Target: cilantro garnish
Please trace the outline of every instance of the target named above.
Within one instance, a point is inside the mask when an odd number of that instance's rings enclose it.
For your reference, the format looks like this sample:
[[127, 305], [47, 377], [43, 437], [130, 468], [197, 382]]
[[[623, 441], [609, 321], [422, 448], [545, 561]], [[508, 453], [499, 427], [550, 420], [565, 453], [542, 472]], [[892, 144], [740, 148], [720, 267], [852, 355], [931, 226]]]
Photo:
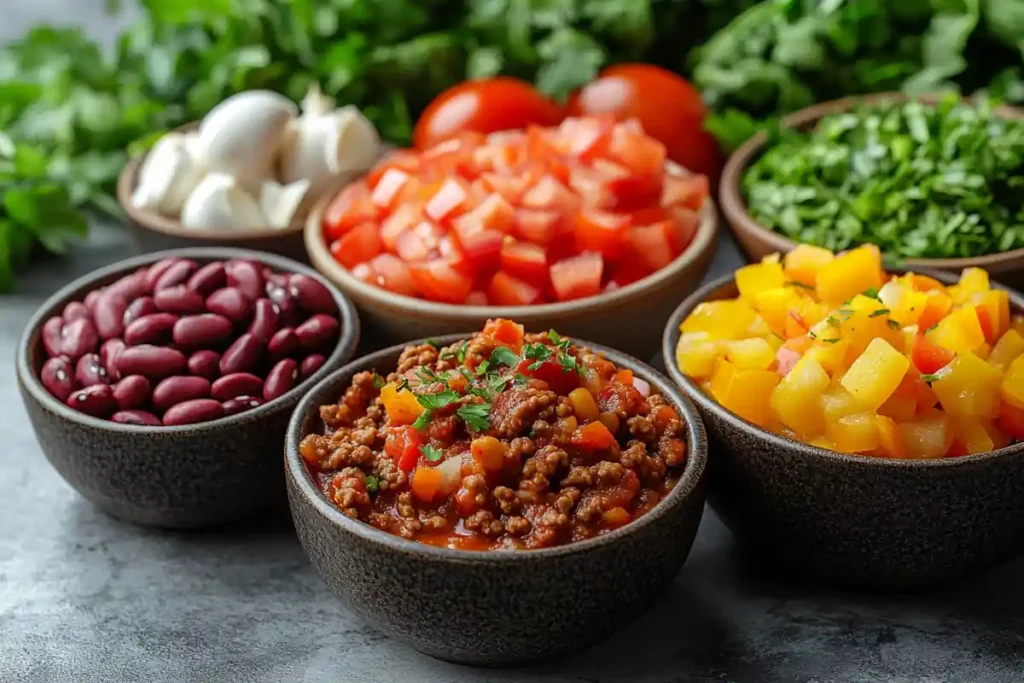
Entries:
[[440, 349], [441, 345], [439, 341], [432, 337], [426, 339], [426, 343], [436, 349]]
[[491, 405], [487, 403], [482, 403], [478, 404], [466, 404], [459, 407], [456, 412], [456, 415], [463, 419], [471, 431], [481, 431], [490, 427], [489, 416]]
[[502, 365], [510, 367], [514, 367], [519, 361], [519, 356], [506, 347], [496, 347], [489, 358], [489, 366], [497, 366]]
[[930, 373], [928, 374], [922, 374], [920, 377], [921, 379], [929, 384], [942, 378], [939, 373]]
[[879, 292], [878, 288], [873, 287], [868, 289], [863, 292], [864, 296], [878, 300], [879, 300]]
[[461, 398], [458, 393], [452, 390], [445, 390], [434, 393], [430, 393], [416, 394], [417, 401], [427, 410], [438, 410]]
[[808, 331], [808, 336], [812, 339], [817, 339], [817, 334], [812, 331]]
[[372, 380], [374, 388], [378, 389], [382, 389], [386, 384], [385, 380], [382, 376], [375, 372], [374, 371]]
[[833, 326], [837, 326], [840, 324], [838, 319], [831, 315], [827, 317], [825, 321], [828, 325]]
[[892, 319], [888, 319], [886, 322], [892, 329], [896, 330], [900, 329], [900, 325], [897, 321]]
[[372, 475], [366, 475], [364, 479], [365, 486], [367, 490], [371, 495], [377, 493], [379, 489], [379, 479], [377, 476], [370, 474]]
[[460, 364], [464, 362], [469, 343], [468, 341], [464, 341], [455, 351], [447, 351], [439, 356], [440, 360], [445, 360], [455, 358]]
[[482, 375], [486, 373], [490, 364], [489, 361], [485, 360], [477, 366], [476, 370], [476, 374]]
[[420, 447], [421, 454], [430, 462], [435, 462], [440, 460], [444, 456], [441, 450], [429, 444], [425, 444]]
[[403, 376], [398, 385], [397, 388], [398, 391], [407, 390], [409, 389], [409, 379]]
[[529, 378], [524, 375], [520, 373], [516, 373], [512, 379], [513, 383], [518, 386], [524, 385], [529, 382]]
[[820, 339], [819, 341], [830, 344], [834, 344], [838, 342], [840, 338], [830, 338], [828, 339]]
[[536, 370], [542, 366], [554, 353], [550, 347], [541, 343], [529, 343], [524, 346], [522, 354], [525, 359], [533, 359], [535, 362], [529, 365], [528, 370]]
[[870, 315], [869, 313], [869, 318], [880, 317], [878, 316], [889, 314], [891, 309], [883, 308], [873, 311]]
[[433, 371], [425, 367], [419, 367], [416, 371], [417, 376], [424, 384], [430, 384], [440, 382], [445, 382], [444, 378], [438, 375]]

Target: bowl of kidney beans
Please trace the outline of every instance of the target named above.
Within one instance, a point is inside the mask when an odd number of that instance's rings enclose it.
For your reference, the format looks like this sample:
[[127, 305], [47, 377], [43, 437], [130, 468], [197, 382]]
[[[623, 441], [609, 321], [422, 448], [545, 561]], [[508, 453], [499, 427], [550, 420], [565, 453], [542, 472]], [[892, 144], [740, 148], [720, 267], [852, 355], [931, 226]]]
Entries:
[[41, 307], [23, 334], [17, 357], [19, 386], [43, 452], [60, 473], [81, 494], [114, 516], [139, 523], [170, 527], [197, 527], [241, 518], [283, 499], [281, 454], [288, 418], [305, 389], [352, 358], [359, 339], [359, 321], [353, 305], [334, 285], [313, 270], [287, 258], [259, 252], [224, 248], [194, 248], [148, 254], [105, 267], [67, 285]]

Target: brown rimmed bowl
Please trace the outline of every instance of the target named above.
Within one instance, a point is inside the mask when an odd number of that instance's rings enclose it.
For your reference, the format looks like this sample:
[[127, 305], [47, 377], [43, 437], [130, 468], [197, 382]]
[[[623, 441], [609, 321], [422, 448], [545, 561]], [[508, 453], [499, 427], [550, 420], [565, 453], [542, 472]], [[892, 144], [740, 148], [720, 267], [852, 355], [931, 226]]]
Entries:
[[[675, 360], [681, 322], [702, 302], [738, 296], [732, 274], [706, 285], [682, 303], [670, 319], [663, 338], [663, 352], [670, 375], [696, 405], [706, 424], [710, 452], [709, 502], [738, 539], [785, 566], [825, 581], [877, 588], [914, 588], [936, 584], [986, 569], [1024, 550], [1024, 497], [1019, 493], [1024, 476], [1024, 444], [1012, 445], [987, 454], [938, 460], [893, 459], [845, 454], [811, 446], [773, 434], [729, 412], [680, 371]], [[1011, 309], [1024, 314], [1024, 298], [1010, 290]], [[951, 275], [934, 271], [931, 275], [949, 284], [957, 280]]]
[[[559, 547], [526, 551], [463, 551], [440, 548], [402, 539], [344, 515], [316, 486], [298, 451], [302, 437], [320, 428], [319, 405], [336, 402], [356, 373], [373, 369], [386, 374], [395, 367], [404, 345], [385, 349], [351, 363], [324, 379], [301, 400], [289, 425], [285, 452], [286, 480], [295, 528], [315, 570], [348, 608], [379, 631], [437, 658], [476, 665], [499, 666], [516, 665], [576, 650], [603, 639], [643, 613], [678, 573], [688, 554], [702, 516], [707, 449], [703, 426], [691, 402], [664, 376], [638, 360], [600, 346], [581, 342], [647, 381], [674, 406], [686, 423], [689, 458], [678, 484], [652, 511], [623, 527], [600, 537]], [[468, 337], [453, 334], [438, 341], [447, 345]]]
[[305, 242], [311, 263], [355, 302], [362, 318], [367, 346], [374, 348], [386, 347], [411, 339], [479, 330], [488, 319], [501, 318], [516, 320], [530, 329], [556, 329], [569, 336], [592, 340], [643, 358], [652, 356], [657, 351], [658, 333], [681, 296], [691, 291], [700, 283], [713, 258], [718, 236], [718, 214], [713, 201], [709, 198], [701, 209], [701, 222], [691, 244], [671, 264], [647, 277], [620, 289], [579, 300], [530, 306], [476, 306], [441, 303], [396, 294], [359, 280], [331, 256], [322, 231], [322, 216], [336, 192], [325, 195], [308, 215], [304, 233]]
[[[763, 152], [769, 138], [762, 132], [749, 139], [730, 156], [723, 170], [720, 185], [719, 200], [726, 222], [730, 225], [741, 248], [750, 261], [757, 261], [771, 253], [786, 253], [795, 247], [796, 243], [785, 236], [763, 226], [749, 213], [742, 189], [742, 178], [747, 169]], [[1024, 248], [1011, 251], [974, 257], [944, 259], [936, 258], [906, 259], [901, 262], [911, 270], [931, 269], [959, 274], [964, 268], [975, 267], [987, 270], [995, 280], [1016, 288], [1024, 287]], [[823, 117], [845, 112], [862, 105], [874, 105], [908, 100], [908, 95], [900, 93], [885, 93], [870, 96], [850, 97], [814, 105], [783, 118], [782, 126], [804, 130], [812, 128]], [[1001, 106], [994, 111], [1003, 118], [1024, 119], [1024, 110], [1007, 106]], [[924, 95], [915, 98], [927, 104], [935, 104], [941, 97], [937, 95]]]
[[[165, 251], [127, 259], [85, 275], [59, 290], [40, 307], [25, 328], [17, 350], [16, 369], [19, 388], [42, 452], [58, 472], [81, 495], [112, 516], [135, 523], [170, 528], [191, 528], [218, 524], [247, 517], [284, 500], [280, 453], [291, 412], [308, 389], [352, 358], [359, 338], [359, 321], [353, 304], [329, 282], [309, 267], [275, 255], [235, 249], [207, 248]], [[237, 258], [258, 261], [276, 270], [307, 274], [328, 287], [338, 307], [341, 333], [337, 344], [319, 371], [281, 397], [249, 411], [207, 422], [173, 427], [151, 427], [116, 423], [77, 412], [52, 396], [40, 383], [39, 372], [47, 357], [41, 341], [41, 326], [50, 316], [59, 315], [68, 302], [81, 301], [87, 292], [112, 282], [134, 270], [168, 257], [186, 257], [201, 262]]]

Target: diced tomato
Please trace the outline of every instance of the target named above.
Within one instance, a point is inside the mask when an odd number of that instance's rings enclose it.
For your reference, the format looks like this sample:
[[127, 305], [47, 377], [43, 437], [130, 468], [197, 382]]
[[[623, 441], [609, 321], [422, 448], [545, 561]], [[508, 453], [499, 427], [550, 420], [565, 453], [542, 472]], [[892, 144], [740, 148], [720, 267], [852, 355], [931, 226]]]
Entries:
[[554, 360], [543, 361], [536, 369], [530, 369], [537, 362], [528, 358], [521, 361], [516, 369], [516, 373], [546, 382], [552, 391], [561, 395], [566, 395], [574, 389], [580, 386], [580, 377], [577, 371], [564, 368]]
[[347, 186], [329, 203], [325, 210], [322, 225], [327, 241], [333, 241], [338, 239], [353, 228], [362, 223], [376, 221], [379, 216], [379, 208], [372, 202], [370, 190], [365, 183], [357, 182]]
[[487, 320], [482, 331], [483, 336], [491, 338], [496, 342], [508, 347], [518, 354], [522, 349], [525, 333], [524, 326], [511, 320], [500, 318]]
[[609, 116], [567, 119], [562, 123], [560, 130], [568, 139], [568, 145], [569, 153], [584, 161], [592, 160], [606, 152], [611, 139], [615, 123], [614, 118]]
[[606, 191], [612, 196], [612, 205], [619, 210], [627, 210], [634, 207], [642, 207], [656, 200], [662, 190], [661, 177], [657, 175], [644, 176], [632, 174], [626, 167], [605, 159], [595, 159], [592, 165], [593, 169], [603, 178]]
[[465, 301], [465, 305], [480, 306], [486, 306], [490, 304], [485, 293], [480, 291], [474, 291], [468, 295]]
[[987, 343], [992, 344], [997, 342], [993, 322], [990, 313], [983, 305], [976, 305], [975, 308], [980, 325], [985, 339]]
[[629, 212], [632, 219], [632, 224], [639, 226], [652, 224], [667, 220], [672, 220], [675, 215], [674, 211], [664, 207], [658, 206], [651, 206], [642, 209], [634, 210]]
[[590, 210], [583, 210], [577, 214], [575, 221], [575, 237], [577, 249], [581, 251], [589, 251], [601, 253], [607, 258], [613, 258], [619, 255], [631, 223], [631, 217], [627, 214], [613, 213]]
[[954, 438], [949, 447], [944, 457], [951, 458], [961, 457], [969, 455], [969, 451], [965, 443], [960, 438]]
[[362, 224], [351, 230], [330, 245], [330, 252], [336, 261], [347, 268], [351, 268], [360, 263], [371, 259], [381, 251], [381, 240], [376, 223], [367, 223]]
[[441, 180], [456, 175], [471, 177], [476, 174], [475, 151], [483, 142], [484, 138], [481, 134], [470, 132], [465, 132], [456, 137], [439, 143], [423, 152], [421, 160], [422, 174], [429, 180]]
[[579, 198], [572, 193], [565, 185], [552, 175], [545, 175], [534, 185], [524, 193], [521, 204], [524, 208], [531, 209], [567, 211], [576, 207], [580, 202]]
[[[926, 332], [941, 321], [949, 312], [952, 307], [952, 299], [943, 293], [935, 295], [930, 295], [927, 301], [924, 309], [918, 321], [919, 330]], [[917, 286], [917, 277], [915, 273], [915, 290]]]
[[546, 282], [549, 268], [545, 249], [541, 246], [525, 242], [519, 242], [507, 237], [503, 243], [500, 255], [502, 269], [509, 274], [529, 282]]
[[602, 450], [609, 449], [616, 441], [614, 436], [602, 422], [598, 421], [594, 421], [579, 428], [574, 432], [570, 440], [572, 445], [583, 448], [597, 450]]
[[523, 148], [517, 144], [507, 143], [493, 143], [489, 143], [477, 148], [473, 154], [473, 162], [480, 172], [497, 172], [507, 173], [518, 166], [522, 161], [525, 155]]
[[394, 293], [409, 296], [417, 296], [419, 292], [412, 278], [407, 264], [393, 254], [383, 253], [373, 258], [368, 264], [375, 284]]
[[955, 359], [955, 353], [928, 340], [923, 333], [918, 333], [914, 339], [911, 352], [911, 359], [914, 365], [922, 374], [933, 374], [949, 364]]
[[651, 225], [632, 228], [624, 239], [628, 258], [642, 263], [649, 273], [668, 265], [678, 253], [675, 249], [672, 240], [676, 231], [676, 225], [674, 221], [668, 220]]
[[381, 286], [376, 280], [373, 271], [368, 263], [361, 263], [353, 267], [350, 271], [353, 276], [362, 281], [372, 285]]
[[776, 355], [776, 372], [781, 376], [787, 375], [790, 371], [802, 357], [802, 353], [790, 348], [783, 346], [778, 351]]
[[658, 176], [663, 174], [667, 154], [665, 146], [656, 140], [643, 134], [630, 131], [622, 127], [616, 127], [613, 131], [609, 145], [610, 156], [630, 169], [634, 174], [642, 176]]
[[1024, 440], [1024, 410], [1008, 404], [1005, 402], [1001, 402], [1000, 409], [1000, 415], [998, 421], [998, 426], [1014, 440]]
[[590, 209], [609, 209], [614, 208], [617, 200], [610, 187], [606, 178], [599, 172], [592, 168], [581, 166], [574, 166], [570, 168], [568, 184], [571, 189], [578, 194], [582, 201], [582, 205]]
[[623, 369], [616, 372], [614, 376], [614, 380], [627, 385], [633, 385], [633, 372], [627, 369]]
[[673, 250], [677, 255], [683, 252], [686, 248], [693, 240], [699, 228], [701, 221], [700, 215], [696, 212], [682, 207], [675, 207], [672, 211], [675, 222], [675, 226], [676, 230], [670, 234], [670, 239], [673, 243]]
[[437, 259], [429, 261], [408, 264], [409, 273], [416, 286], [425, 297], [432, 300], [450, 303], [464, 303], [473, 286], [473, 281], [471, 277], [453, 267], [451, 263], [445, 260]]
[[387, 209], [393, 204], [404, 185], [410, 181], [409, 174], [401, 170], [392, 168], [387, 170], [373, 188], [371, 197], [375, 205], [383, 209]]
[[661, 201], [662, 206], [679, 206], [694, 211], [699, 211], [710, 193], [708, 177], [701, 175], [695, 175], [685, 178], [667, 175], [664, 177]]
[[502, 271], [498, 271], [493, 277], [487, 291], [488, 299], [493, 305], [508, 306], [522, 306], [540, 303], [543, 299], [543, 292], [539, 289], [524, 281], [516, 278]]
[[369, 171], [365, 179], [368, 187], [375, 188], [380, 180], [387, 171], [391, 169], [401, 170], [411, 175], [418, 170], [420, 162], [420, 158], [419, 154], [411, 150], [400, 149], [394, 151]]
[[528, 179], [520, 175], [501, 175], [493, 173], [482, 173], [480, 180], [482, 185], [490, 191], [498, 194], [508, 202], [514, 204], [520, 201], [528, 183]]
[[546, 162], [565, 155], [569, 152], [569, 145], [564, 142], [558, 134], [558, 130], [531, 125], [527, 127], [526, 154], [527, 158], [533, 161]]
[[494, 192], [481, 202], [472, 212], [480, 221], [483, 227], [505, 233], [511, 233], [515, 224], [515, 208], [498, 193]]
[[469, 196], [466, 188], [462, 182], [454, 179], [446, 180], [433, 196], [427, 201], [424, 210], [428, 217], [435, 221], [440, 222], [459, 211], [464, 205]]
[[553, 290], [559, 300], [564, 301], [582, 298], [596, 294], [600, 291], [604, 266], [604, 262], [600, 254], [589, 252], [585, 252], [554, 264], [550, 267], [549, 274]]
[[396, 461], [397, 467], [406, 472], [410, 472], [414, 469], [419, 458], [422, 439], [418, 431], [409, 425], [400, 427], [391, 427], [385, 440], [385, 452]]
[[453, 229], [453, 233], [466, 263], [468, 267], [475, 271], [485, 270], [493, 267], [498, 263], [504, 238], [503, 234], [497, 230], [485, 228], [473, 216], [467, 215], [456, 220]]
[[515, 233], [521, 238], [542, 246], [550, 245], [555, 238], [564, 233], [564, 222], [559, 211], [549, 210], [517, 209], [515, 217]]
[[422, 221], [411, 228], [401, 232], [395, 242], [395, 251], [401, 259], [408, 262], [425, 260], [432, 255], [437, 253], [440, 241], [445, 234], [440, 228], [429, 221]]
[[417, 203], [407, 203], [400, 206], [389, 216], [382, 221], [380, 228], [380, 238], [387, 250], [395, 252], [399, 236], [405, 231], [420, 223], [423, 219], [422, 205]]
[[610, 286], [624, 287], [645, 277], [653, 272], [641, 262], [633, 258], [628, 258], [615, 267], [609, 280], [609, 287], [606, 287], [606, 291], [612, 291]]

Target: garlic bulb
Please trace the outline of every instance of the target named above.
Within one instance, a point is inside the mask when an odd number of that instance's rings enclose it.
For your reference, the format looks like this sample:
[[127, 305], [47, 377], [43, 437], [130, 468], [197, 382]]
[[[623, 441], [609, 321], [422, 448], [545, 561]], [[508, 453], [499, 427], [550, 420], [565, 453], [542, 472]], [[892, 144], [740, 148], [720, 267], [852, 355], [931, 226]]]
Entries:
[[278, 229], [287, 228], [298, 212], [300, 206], [307, 196], [310, 185], [309, 180], [303, 179], [288, 185], [283, 185], [271, 180], [264, 181], [261, 190], [259, 201], [260, 208], [269, 226]]
[[132, 195], [131, 202], [134, 207], [145, 210], [155, 211], [165, 215], [175, 216], [179, 214], [186, 199], [203, 177], [205, 170], [197, 161], [192, 153], [194, 134], [185, 134], [173, 132], [162, 137], [147, 155], [140, 168], [137, 185]]
[[241, 229], [262, 227], [266, 221], [255, 199], [239, 185], [234, 177], [223, 173], [210, 173], [200, 182], [189, 196], [182, 209], [181, 222], [184, 227], [190, 229]]

